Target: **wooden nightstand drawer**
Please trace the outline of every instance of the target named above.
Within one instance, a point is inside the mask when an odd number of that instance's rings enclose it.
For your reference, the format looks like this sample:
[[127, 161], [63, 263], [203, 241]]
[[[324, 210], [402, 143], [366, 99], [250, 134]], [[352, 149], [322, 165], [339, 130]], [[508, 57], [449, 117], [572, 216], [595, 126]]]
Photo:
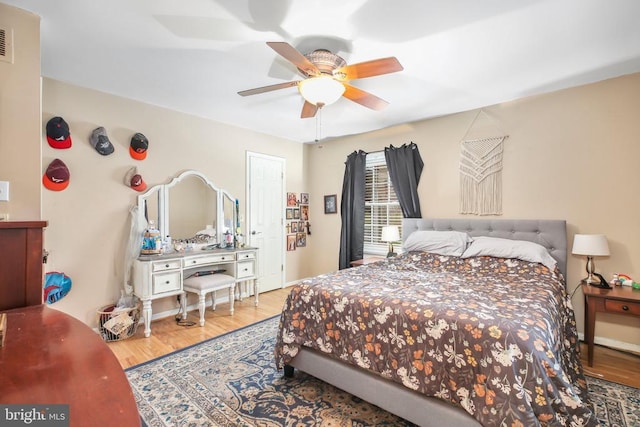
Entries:
[[640, 303], [624, 301], [609, 299], [605, 299], [605, 308], [607, 312], [613, 312], [625, 314], [629, 314], [633, 315], [640, 316]]

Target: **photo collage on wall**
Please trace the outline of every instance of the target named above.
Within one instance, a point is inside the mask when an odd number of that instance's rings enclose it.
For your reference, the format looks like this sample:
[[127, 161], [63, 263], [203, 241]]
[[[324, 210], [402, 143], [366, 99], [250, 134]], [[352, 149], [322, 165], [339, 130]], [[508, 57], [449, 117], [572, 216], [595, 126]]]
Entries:
[[306, 247], [307, 240], [307, 236], [311, 234], [309, 218], [309, 193], [301, 193], [298, 200], [298, 193], [287, 192], [286, 220], [287, 238], [287, 251], [293, 251], [301, 247]]

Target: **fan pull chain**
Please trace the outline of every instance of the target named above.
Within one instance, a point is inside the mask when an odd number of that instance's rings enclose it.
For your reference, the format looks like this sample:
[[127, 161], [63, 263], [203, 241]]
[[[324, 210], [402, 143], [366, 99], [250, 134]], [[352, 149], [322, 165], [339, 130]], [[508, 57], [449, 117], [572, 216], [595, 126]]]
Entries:
[[321, 140], [322, 126], [322, 110], [323, 104], [318, 102], [317, 106], [318, 108], [316, 116], [316, 134], [315, 143], [317, 143]]

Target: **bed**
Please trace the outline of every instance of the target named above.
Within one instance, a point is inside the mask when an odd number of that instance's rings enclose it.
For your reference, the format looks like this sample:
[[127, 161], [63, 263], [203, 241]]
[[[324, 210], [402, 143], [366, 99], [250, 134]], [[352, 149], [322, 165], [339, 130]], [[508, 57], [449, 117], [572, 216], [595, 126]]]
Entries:
[[[411, 236], [457, 234], [471, 237], [467, 247], [472, 253], [449, 255], [449, 250], [410, 251], [398, 257], [305, 280], [292, 289], [282, 313], [275, 352], [276, 364], [290, 376], [296, 368], [336, 386], [420, 426], [563, 425], [598, 425], [590, 403], [580, 360], [575, 318], [564, 287], [567, 250], [565, 221], [556, 220], [453, 219], [404, 219], [403, 239], [407, 245]], [[545, 248], [542, 260], [522, 260], [509, 257], [487, 257], [482, 250], [473, 252], [470, 247], [482, 241], [494, 243], [492, 238], [508, 239], [517, 247], [522, 241], [537, 243]]]

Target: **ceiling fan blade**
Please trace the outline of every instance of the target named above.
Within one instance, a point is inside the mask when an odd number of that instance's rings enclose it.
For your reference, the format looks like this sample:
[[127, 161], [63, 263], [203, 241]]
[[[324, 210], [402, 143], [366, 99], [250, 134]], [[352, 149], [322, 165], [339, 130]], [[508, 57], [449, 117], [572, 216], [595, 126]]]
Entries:
[[320, 74], [320, 70], [302, 54], [292, 46], [285, 42], [267, 42], [267, 44], [281, 56], [293, 64], [299, 69], [309, 76], [315, 76]]
[[370, 108], [374, 110], [381, 110], [389, 104], [388, 102], [372, 94], [350, 85], [344, 84], [345, 88], [344, 97], [349, 99], [366, 107]]
[[303, 106], [301, 114], [301, 118], [311, 118], [315, 116], [317, 112], [318, 108], [317, 105], [311, 103], [307, 101], [306, 100]]
[[291, 81], [289, 82], [281, 83], [262, 87], [241, 91], [238, 92], [239, 95], [244, 96], [248, 96], [267, 92], [286, 88], [296, 86], [300, 81]]
[[354, 64], [345, 66], [335, 70], [333, 73], [335, 77], [341, 80], [346, 81], [402, 71], [403, 67], [395, 57], [388, 57]]

